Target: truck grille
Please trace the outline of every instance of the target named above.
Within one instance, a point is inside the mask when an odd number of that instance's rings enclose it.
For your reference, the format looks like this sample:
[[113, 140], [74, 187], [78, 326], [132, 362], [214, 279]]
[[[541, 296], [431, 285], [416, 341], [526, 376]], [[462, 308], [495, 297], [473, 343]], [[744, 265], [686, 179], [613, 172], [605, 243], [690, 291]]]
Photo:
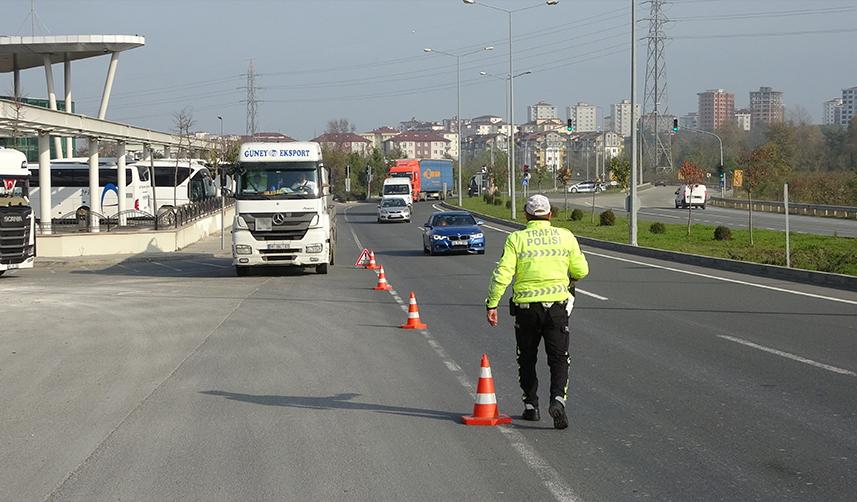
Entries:
[[261, 241], [274, 240], [300, 240], [304, 238], [313, 219], [317, 214], [313, 212], [285, 212], [281, 213], [246, 213], [240, 214], [247, 223], [254, 238]]
[[29, 243], [30, 237], [30, 216], [33, 209], [23, 206], [14, 206], [0, 209], [0, 264], [20, 264], [30, 256], [31, 250]]

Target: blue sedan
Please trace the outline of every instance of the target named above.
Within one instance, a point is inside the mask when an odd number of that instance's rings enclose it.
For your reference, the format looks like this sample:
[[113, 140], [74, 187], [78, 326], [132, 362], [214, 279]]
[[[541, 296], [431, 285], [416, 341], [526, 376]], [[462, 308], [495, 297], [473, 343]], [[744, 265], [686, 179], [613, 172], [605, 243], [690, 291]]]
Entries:
[[476, 220], [471, 214], [463, 211], [434, 212], [424, 226], [423, 245], [424, 253], [430, 255], [453, 252], [462, 252], [484, 254], [485, 250], [485, 239], [482, 229], [478, 226], [484, 223]]

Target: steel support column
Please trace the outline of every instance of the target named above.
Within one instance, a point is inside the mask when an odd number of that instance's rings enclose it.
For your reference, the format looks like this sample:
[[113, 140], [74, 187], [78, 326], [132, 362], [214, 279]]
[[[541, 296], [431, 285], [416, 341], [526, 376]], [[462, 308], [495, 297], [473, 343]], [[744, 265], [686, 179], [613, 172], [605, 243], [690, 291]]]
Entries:
[[42, 235], [47, 235], [51, 234], [52, 207], [51, 192], [52, 192], [51, 181], [50, 144], [50, 137], [49, 133], [40, 131], [38, 134], [39, 166], [39, 173], [38, 177], [39, 189], [40, 227]]
[[98, 115], [98, 119], [105, 119], [110, 96], [118, 63], [119, 53], [114, 51], [111, 55], [111, 59], [109, 65], [101, 102]]
[[101, 211], [99, 168], [99, 154], [98, 152], [99, 142], [98, 138], [89, 137], [89, 189], [90, 195], [89, 199], [90, 217], [90, 232], [99, 232], [99, 219]]
[[[43, 63], [45, 71], [49, 104], [49, 108], [54, 111], [58, 111], [56, 97], [52, 68], [52, 64], [50, 55], [46, 54], [43, 57]], [[60, 159], [63, 158], [62, 141], [60, 137], [54, 137], [55, 157]]]
[[116, 150], [118, 197], [118, 206], [119, 218], [118, 223], [120, 226], [125, 225], [125, 212], [127, 209], [127, 194], [126, 159], [126, 143], [122, 141], [117, 142]]
[[[65, 106], [65, 110], [68, 114], [72, 112], [72, 92], [71, 69], [71, 62], [68, 58], [68, 54], [66, 54], [64, 64], [64, 84], [65, 96], [64, 100]], [[65, 154], [65, 158], [71, 159], [74, 155], [73, 148], [73, 137], [66, 137]]]

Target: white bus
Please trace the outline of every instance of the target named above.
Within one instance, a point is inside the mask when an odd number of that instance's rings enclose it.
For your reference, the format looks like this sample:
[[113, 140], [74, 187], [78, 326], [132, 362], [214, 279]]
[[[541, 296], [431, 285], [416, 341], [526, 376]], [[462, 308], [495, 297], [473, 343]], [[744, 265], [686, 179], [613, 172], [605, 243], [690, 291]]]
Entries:
[[[195, 159], [188, 160], [164, 159], [146, 159], [138, 162], [133, 166], [140, 172], [144, 182], [153, 186], [153, 199], [152, 204], [158, 204], [159, 214], [164, 208], [177, 207], [216, 196], [216, 187], [213, 175], [207, 166], [199, 160]], [[154, 164], [154, 183], [149, 183], [149, 171]]]
[[[51, 219], [68, 217], [81, 209], [90, 209], [89, 167], [87, 158], [51, 160]], [[126, 209], [152, 214], [151, 201], [151, 185], [148, 178], [148, 171], [127, 164], [125, 169], [126, 181]], [[120, 192], [117, 185], [118, 177], [115, 159], [103, 158], [99, 160], [99, 193], [101, 208], [100, 214], [109, 217], [117, 215], [119, 211], [118, 197]], [[30, 171], [30, 200], [37, 217], [41, 218], [40, 210], [39, 163], [30, 163], [28, 167]]]

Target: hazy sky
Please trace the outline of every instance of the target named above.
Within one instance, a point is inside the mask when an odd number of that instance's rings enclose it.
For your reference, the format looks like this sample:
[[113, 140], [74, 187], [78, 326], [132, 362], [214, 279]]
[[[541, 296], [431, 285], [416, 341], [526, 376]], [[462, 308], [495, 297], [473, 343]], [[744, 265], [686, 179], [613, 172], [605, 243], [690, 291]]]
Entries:
[[[343, 117], [349, 119], [362, 131], [412, 118], [435, 121], [456, 114], [456, 58], [422, 52], [425, 46], [450, 52], [472, 51], [491, 44], [496, 49], [461, 58], [462, 115], [505, 114], [503, 81], [480, 76], [480, 70], [504, 76], [508, 71], [507, 14], [452, 0], [36, 0], [36, 34], [137, 34], [146, 36], [146, 46], [122, 54], [107, 118], [162, 130], [174, 129], [172, 114], [185, 107], [193, 111], [198, 129], [217, 132], [222, 114], [226, 133], [244, 133], [246, 119], [246, 72], [252, 58], [258, 71], [259, 129], [308, 139], [324, 131], [327, 120]], [[841, 88], [857, 86], [857, 0], [673, 0], [668, 4], [667, 61], [669, 111], [680, 115], [697, 109], [697, 91], [720, 87], [736, 94], [736, 107], [748, 106], [749, 91], [765, 85], [785, 92], [786, 107], [802, 106], [818, 121], [823, 101], [841, 95]], [[564, 119], [566, 106], [581, 101], [597, 105], [608, 115], [610, 104], [629, 97], [629, 0], [561, 0], [558, 6], [542, 6], [514, 14], [514, 72], [529, 70], [534, 73], [515, 80], [516, 119], [524, 120], [527, 105], [543, 100], [558, 106]], [[74, 63], [74, 97], [81, 113], [96, 114], [109, 57]], [[30, 0], [3, 0], [0, 35], [31, 35]], [[34, 68], [23, 73], [24, 91], [31, 96], [46, 96], [44, 71]], [[542, 0], [485, 0], [494, 5], [509, 9], [541, 4]], [[642, 97], [646, 57], [646, 41], [638, 45], [640, 101]], [[11, 89], [11, 74], [0, 77], [2, 94]], [[648, 4], [638, 3], [638, 18], [648, 18]], [[645, 20], [638, 25], [640, 39], [649, 31]], [[54, 74], [61, 88], [62, 65], [55, 65]]]

